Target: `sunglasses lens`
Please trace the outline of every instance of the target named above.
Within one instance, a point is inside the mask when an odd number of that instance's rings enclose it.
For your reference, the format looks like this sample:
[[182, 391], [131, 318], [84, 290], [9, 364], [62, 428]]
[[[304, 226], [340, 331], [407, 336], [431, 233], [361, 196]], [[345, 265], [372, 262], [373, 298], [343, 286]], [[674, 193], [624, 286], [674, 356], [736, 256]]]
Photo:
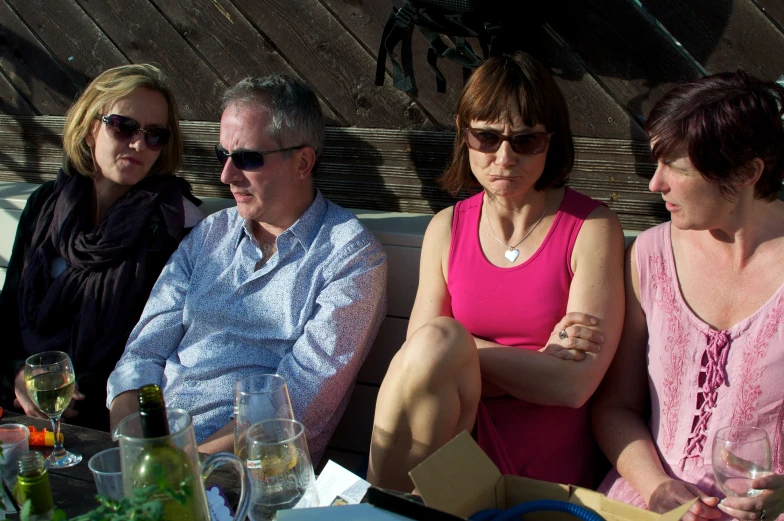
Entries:
[[465, 130], [465, 137], [468, 143], [469, 147], [482, 152], [494, 152], [500, 147], [501, 139], [497, 133], [480, 130], [466, 129]]
[[164, 147], [170, 139], [171, 133], [168, 129], [158, 128], [153, 128], [146, 131], [145, 138], [146, 146], [153, 150], [158, 150]]
[[110, 130], [115, 138], [123, 138], [127, 139], [132, 137], [139, 130], [140, 126], [135, 120], [123, 116], [115, 115], [110, 115], [105, 118], [107, 129]]
[[230, 157], [235, 167], [241, 170], [254, 170], [262, 167], [264, 163], [264, 159], [262, 153], [251, 151], [238, 151], [230, 154], [224, 149], [217, 144], [215, 148], [217, 157], [222, 166], [225, 166]]
[[220, 162], [222, 166], [225, 166], [229, 156], [227, 151], [218, 145], [216, 145], [215, 150], [217, 159]]
[[237, 152], [232, 158], [238, 168], [242, 170], [254, 170], [262, 167], [264, 163], [263, 155], [257, 152], [251, 151]]
[[513, 149], [517, 154], [530, 155], [542, 153], [546, 148], [548, 141], [548, 133], [538, 132], [536, 133], [516, 135], [511, 137], [510, 142]]

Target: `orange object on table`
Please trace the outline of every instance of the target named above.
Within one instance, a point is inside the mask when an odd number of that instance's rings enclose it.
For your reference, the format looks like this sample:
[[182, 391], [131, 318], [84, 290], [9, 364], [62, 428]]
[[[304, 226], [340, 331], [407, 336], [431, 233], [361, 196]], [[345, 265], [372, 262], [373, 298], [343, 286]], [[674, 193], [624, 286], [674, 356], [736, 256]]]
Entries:
[[[29, 428], [30, 432], [29, 443], [30, 446], [47, 446], [51, 447], [54, 446], [54, 432], [51, 432], [46, 429], [40, 431], [31, 425]], [[61, 432], [59, 437], [61, 442], [63, 441], [64, 437]]]

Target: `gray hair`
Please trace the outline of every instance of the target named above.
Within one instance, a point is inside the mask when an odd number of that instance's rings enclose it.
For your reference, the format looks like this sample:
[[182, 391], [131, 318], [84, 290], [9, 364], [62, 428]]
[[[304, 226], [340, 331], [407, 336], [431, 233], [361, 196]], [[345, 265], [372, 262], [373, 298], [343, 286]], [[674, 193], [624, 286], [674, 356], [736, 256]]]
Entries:
[[[282, 74], [272, 74], [264, 77], [247, 77], [224, 93], [222, 103], [222, 111], [234, 104], [248, 104], [255, 105], [270, 114], [270, 122], [266, 132], [281, 148], [303, 145], [311, 146], [319, 157], [323, 149], [325, 136], [323, 117], [317, 96], [309, 86], [297, 78]], [[290, 157], [290, 152], [284, 154]]]

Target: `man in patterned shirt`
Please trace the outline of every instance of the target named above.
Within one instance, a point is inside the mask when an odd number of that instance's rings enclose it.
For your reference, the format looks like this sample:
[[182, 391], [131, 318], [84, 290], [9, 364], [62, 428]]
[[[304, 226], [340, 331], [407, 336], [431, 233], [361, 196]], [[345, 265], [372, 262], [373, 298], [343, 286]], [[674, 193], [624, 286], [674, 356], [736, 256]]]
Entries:
[[233, 383], [252, 374], [277, 373], [287, 380], [295, 417], [304, 423], [314, 462], [318, 461], [347, 404], [358, 371], [371, 346], [385, 313], [386, 256], [378, 240], [349, 212], [326, 200], [314, 186], [312, 170], [324, 143], [323, 120], [317, 97], [309, 87], [293, 77], [277, 75], [243, 80], [226, 92], [216, 153], [223, 166], [221, 181], [229, 186], [238, 206], [210, 215], [185, 238], [164, 269], [107, 385], [112, 429], [123, 418], [136, 410], [136, 389], [147, 383], [161, 384], [167, 406], [184, 408], [191, 413], [201, 452], [233, 450]]

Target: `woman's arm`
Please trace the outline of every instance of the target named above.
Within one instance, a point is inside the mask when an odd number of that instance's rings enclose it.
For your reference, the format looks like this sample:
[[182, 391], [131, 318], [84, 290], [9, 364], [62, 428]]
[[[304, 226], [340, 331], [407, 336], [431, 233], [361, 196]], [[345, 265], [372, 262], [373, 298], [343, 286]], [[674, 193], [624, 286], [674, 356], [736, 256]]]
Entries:
[[452, 317], [451, 302], [447, 288], [447, 280], [448, 260], [451, 237], [453, 206], [443, 210], [436, 214], [428, 225], [423, 241], [420, 262], [418, 287], [407, 330], [407, 340], [418, 329], [423, 325], [440, 316]]
[[27, 354], [23, 348], [20, 333], [19, 310], [18, 302], [20, 285], [26, 256], [31, 246], [32, 239], [41, 209], [54, 190], [54, 180], [43, 184], [30, 195], [20, 216], [2, 290], [0, 294], [0, 329], [3, 333], [5, 350], [2, 363], [3, 399], [9, 402], [17, 400], [27, 415], [47, 417], [37, 410], [27, 395], [22, 379], [21, 393], [17, 384], [20, 380], [19, 375], [23, 369]]
[[[623, 267], [623, 234], [615, 213], [602, 206], [593, 211], [583, 225], [576, 241], [572, 258], [574, 276], [570, 288], [566, 313], [581, 312], [597, 318], [597, 325], [584, 324], [580, 331], [600, 330], [603, 338], [602, 349], [595, 353], [586, 348], [584, 360], [567, 360], [541, 352], [499, 346], [485, 342], [478, 343], [483, 378], [518, 398], [538, 404], [582, 407], [596, 390], [614, 355], [621, 333], [624, 310]], [[547, 346], [542, 347], [546, 352], [550, 344], [559, 344], [558, 329], [554, 329]]]
[[647, 324], [639, 299], [639, 278], [636, 267], [635, 248], [634, 243], [628, 248], [626, 274], [626, 313], [621, 343], [615, 358], [595, 398], [593, 408], [593, 421], [596, 438], [609, 460], [640, 494], [647, 503], [656, 487], [668, 477], [664, 470], [644, 419], [647, 415], [650, 401], [646, 364]]
[[720, 513], [712, 508], [719, 500], [707, 496], [694, 486], [671, 478], [665, 473], [653, 440], [644, 419], [647, 415], [650, 401], [646, 360], [646, 348], [648, 337], [646, 319], [640, 303], [639, 282], [635, 253], [636, 247], [632, 243], [627, 252], [625, 275], [626, 283], [626, 309], [622, 336], [617, 354], [595, 397], [592, 413], [594, 430], [597, 441], [612, 464], [640, 495], [652, 511], [666, 512], [697, 497], [703, 499], [691, 508], [684, 520], [711, 519], [719, 517]]

